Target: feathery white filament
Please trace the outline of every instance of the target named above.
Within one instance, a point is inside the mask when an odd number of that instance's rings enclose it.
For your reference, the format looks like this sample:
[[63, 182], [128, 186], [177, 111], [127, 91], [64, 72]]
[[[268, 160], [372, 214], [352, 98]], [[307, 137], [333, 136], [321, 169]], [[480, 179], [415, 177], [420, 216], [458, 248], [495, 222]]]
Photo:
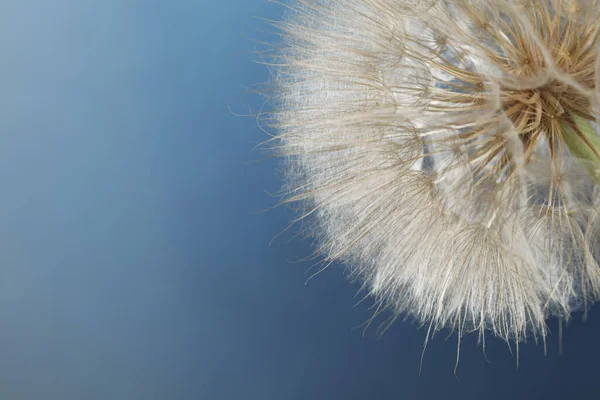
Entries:
[[283, 31], [284, 44], [271, 63], [276, 68], [277, 108], [267, 121], [277, 132], [274, 149], [286, 159], [289, 188], [285, 201], [302, 204], [325, 263], [337, 261], [347, 264], [353, 277], [360, 279], [381, 304], [400, 314], [411, 315], [435, 331], [447, 326], [461, 333], [489, 330], [506, 340], [522, 340], [529, 334], [546, 337], [545, 319], [552, 315], [568, 316], [570, 312], [600, 296], [600, 199], [597, 184], [586, 171], [585, 160], [575, 160], [562, 135], [580, 133], [576, 117], [595, 123], [596, 116], [600, 26], [596, 1], [517, 0], [292, 0], [284, 21], [275, 24]]

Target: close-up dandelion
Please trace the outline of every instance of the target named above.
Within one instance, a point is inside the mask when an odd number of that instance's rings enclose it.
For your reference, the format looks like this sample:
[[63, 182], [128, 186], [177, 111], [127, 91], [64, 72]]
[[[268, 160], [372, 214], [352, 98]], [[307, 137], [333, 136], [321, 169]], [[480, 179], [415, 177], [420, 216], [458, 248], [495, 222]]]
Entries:
[[595, 1], [477, 0], [199, 0], [151, 1], [5, 0], [1, 12], [0, 203], [0, 399], [119, 400], [246, 400], [527, 399], [599, 398], [600, 382], [596, 376], [600, 345], [600, 213], [600, 5]]
[[597, 1], [551, 0], [425, 0], [295, 0], [286, 5], [283, 19], [271, 22], [281, 31], [282, 43], [273, 47], [270, 60], [273, 110], [262, 116], [263, 126], [275, 135], [267, 143], [284, 161], [286, 174], [282, 202], [301, 209], [293, 223], [315, 241], [319, 272], [336, 262], [346, 265], [350, 276], [375, 300], [377, 312], [390, 309], [394, 317], [411, 317], [428, 332], [426, 340], [445, 327], [461, 336], [474, 331], [483, 340], [488, 332], [511, 343], [532, 339], [546, 343], [548, 319], [555, 316], [564, 324], [576, 310], [585, 313], [600, 294], [600, 141], [596, 119], [600, 110], [597, 82], [600, 78], [600, 16]]

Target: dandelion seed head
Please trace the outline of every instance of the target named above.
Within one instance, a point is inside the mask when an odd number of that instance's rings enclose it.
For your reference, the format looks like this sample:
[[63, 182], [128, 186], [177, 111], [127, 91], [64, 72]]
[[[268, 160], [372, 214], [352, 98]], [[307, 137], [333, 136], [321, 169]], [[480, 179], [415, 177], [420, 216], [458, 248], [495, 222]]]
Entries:
[[[586, 140], [579, 127], [582, 119], [597, 129], [600, 19], [597, 1], [521, 0], [297, 0], [289, 2], [284, 20], [275, 24], [283, 33], [283, 43], [273, 57], [276, 108], [265, 122], [277, 132], [273, 147], [286, 161], [288, 187], [283, 201], [303, 205], [300, 220], [306, 220], [325, 266], [334, 261], [347, 264], [350, 276], [361, 281], [378, 303], [399, 314], [410, 315], [434, 331], [448, 327], [462, 333], [490, 331], [506, 340], [546, 337], [546, 319], [553, 315], [568, 317], [571, 312], [594, 302], [600, 294], [600, 227], [598, 183], [594, 178], [595, 163], [577, 158], [568, 142], [574, 137]], [[598, 152], [589, 142], [585, 151]]]

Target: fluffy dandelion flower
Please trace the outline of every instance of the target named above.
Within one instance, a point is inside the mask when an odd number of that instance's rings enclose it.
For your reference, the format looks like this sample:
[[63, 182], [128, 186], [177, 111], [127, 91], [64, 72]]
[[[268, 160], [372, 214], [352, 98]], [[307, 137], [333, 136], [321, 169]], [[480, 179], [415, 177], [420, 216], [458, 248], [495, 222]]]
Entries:
[[336, 261], [347, 265], [353, 278], [359, 279], [382, 307], [415, 318], [432, 332], [448, 327], [462, 334], [489, 331], [506, 340], [520, 341], [531, 335], [544, 338], [547, 332], [545, 320], [553, 315], [564, 317], [596, 300], [600, 294], [600, 139], [597, 133], [600, 26], [599, 9], [596, 0], [296, 0], [287, 5], [284, 21], [275, 23], [283, 33], [283, 44], [273, 59], [276, 108], [267, 121], [276, 131], [273, 148], [286, 159], [288, 184], [285, 201], [303, 205], [299, 220], [309, 221], [309, 234], [315, 238], [325, 266]]

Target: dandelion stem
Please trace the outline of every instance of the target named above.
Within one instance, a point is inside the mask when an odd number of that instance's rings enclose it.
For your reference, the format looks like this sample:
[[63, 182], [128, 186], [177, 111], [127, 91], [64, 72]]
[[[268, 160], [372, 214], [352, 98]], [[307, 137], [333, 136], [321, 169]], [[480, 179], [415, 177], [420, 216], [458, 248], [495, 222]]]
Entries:
[[590, 176], [597, 184], [600, 184], [600, 137], [596, 134], [595, 130], [587, 119], [581, 117], [571, 113], [571, 115], [574, 125], [566, 124], [562, 124], [563, 133], [562, 137], [568, 149], [572, 155], [580, 160]]

